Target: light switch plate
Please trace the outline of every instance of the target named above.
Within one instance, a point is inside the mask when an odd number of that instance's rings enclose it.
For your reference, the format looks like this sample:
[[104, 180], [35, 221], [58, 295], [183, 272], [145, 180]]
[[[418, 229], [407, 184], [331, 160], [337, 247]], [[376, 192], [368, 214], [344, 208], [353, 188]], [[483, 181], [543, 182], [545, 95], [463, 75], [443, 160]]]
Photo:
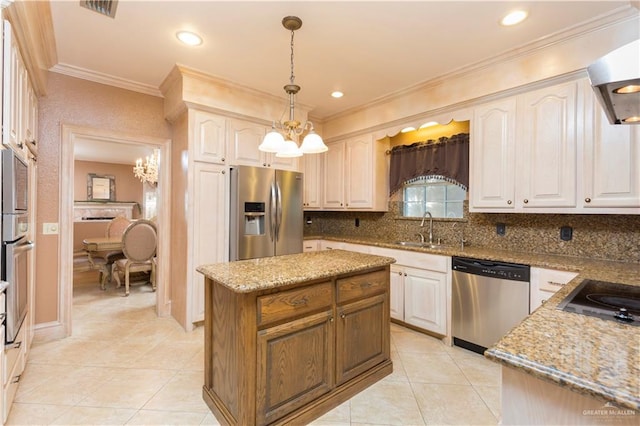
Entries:
[[59, 227], [58, 223], [43, 223], [43, 234], [58, 234], [59, 232]]

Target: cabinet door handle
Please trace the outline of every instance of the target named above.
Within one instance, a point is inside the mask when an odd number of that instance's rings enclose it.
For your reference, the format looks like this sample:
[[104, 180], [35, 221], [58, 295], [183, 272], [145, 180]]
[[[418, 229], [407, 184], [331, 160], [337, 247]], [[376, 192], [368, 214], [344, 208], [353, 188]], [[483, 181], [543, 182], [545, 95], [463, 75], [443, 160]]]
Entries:
[[512, 203], [512, 200], [508, 200], [507, 203], [509, 205], [513, 204]]
[[398, 272], [398, 275], [401, 276], [404, 274], [402, 272]]
[[524, 204], [528, 204], [528, 199], [525, 199], [523, 200]]
[[548, 280], [547, 283], [550, 285], [554, 286], [561, 287], [565, 285], [565, 283], [556, 282]]
[[14, 376], [11, 381], [12, 384], [19, 383], [20, 379], [21, 379], [21, 375], [16, 375], [18, 376]]
[[592, 202], [591, 201], [591, 198], [585, 198], [585, 202], [588, 203]]
[[225, 162], [225, 158], [221, 158], [221, 161], [224, 162]]
[[225, 172], [224, 170], [220, 172], [222, 173], [220, 174], [223, 174], [224, 176]]
[[407, 273], [404, 273], [405, 278], [407, 275]]
[[263, 163], [263, 167], [266, 167], [268, 165], [265, 163]]
[[330, 323], [333, 323], [334, 322], [334, 318], [332, 317], [330, 317], [329, 320]]
[[342, 319], [345, 319], [346, 317], [347, 316], [343, 313], [341, 313], [340, 316]]

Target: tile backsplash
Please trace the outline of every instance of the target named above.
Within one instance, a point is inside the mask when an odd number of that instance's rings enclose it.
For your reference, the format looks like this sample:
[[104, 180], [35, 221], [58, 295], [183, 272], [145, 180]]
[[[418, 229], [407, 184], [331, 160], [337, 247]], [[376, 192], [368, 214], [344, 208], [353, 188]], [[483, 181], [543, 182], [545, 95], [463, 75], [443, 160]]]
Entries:
[[[499, 214], [469, 213], [465, 202], [465, 220], [433, 219], [434, 242], [440, 238], [445, 245], [459, 244], [463, 231], [467, 244], [498, 249], [547, 254], [555, 254], [640, 263], [640, 215], [589, 215], [555, 214]], [[408, 219], [399, 217], [401, 202], [391, 201], [389, 212], [331, 212], [305, 211], [305, 220], [312, 222], [305, 225], [304, 234], [308, 236], [314, 235], [343, 236], [378, 239], [384, 241], [419, 241], [419, 231], [428, 239], [428, 218], [423, 229], [419, 228], [421, 219]], [[564, 242], [560, 237], [560, 228], [564, 226], [572, 227], [572, 239]], [[504, 223], [505, 235], [497, 235], [496, 226]]]

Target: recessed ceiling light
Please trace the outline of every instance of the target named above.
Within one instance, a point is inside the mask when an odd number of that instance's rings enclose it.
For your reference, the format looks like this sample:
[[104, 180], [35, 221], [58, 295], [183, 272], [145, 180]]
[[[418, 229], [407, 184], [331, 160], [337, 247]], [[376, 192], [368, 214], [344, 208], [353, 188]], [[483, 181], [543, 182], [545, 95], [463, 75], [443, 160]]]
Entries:
[[176, 37], [182, 42], [190, 46], [196, 46], [201, 45], [203, 41], [201, 37], [198, 35], [192, 32], [186, 31], [180, 31], [176, 33]]
[[500, 23], [504, 26], [510, 26], [515, 25], [521, 22], [527, 18], [528, 12], [524, 10], [518, 10], [511, 12], [501, 19]]
[[339, 91], [335, 91], [331, 93], [331, 96], [334, 98], [340, 98], [344, 96], [343, 92]]

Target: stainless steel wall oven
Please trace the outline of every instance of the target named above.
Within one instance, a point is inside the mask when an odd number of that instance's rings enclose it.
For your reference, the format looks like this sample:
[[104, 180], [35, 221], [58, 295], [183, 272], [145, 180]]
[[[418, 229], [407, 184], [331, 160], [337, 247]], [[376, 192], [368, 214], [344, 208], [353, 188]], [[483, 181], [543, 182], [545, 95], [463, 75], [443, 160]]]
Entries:
[[6, 324], [5, 343], [11, 343], [15, 340], [26, 314], [29, 272], [28, 263], [29, 251], [33, 249], [34, 245], [28, 238], [28, 225], [29, 221], [28, 202], [28, 167], [25, 161], [10, 149], [4, 149], [2, 153], [2, 262], [1, 278], [8, 283], [6, 294]]

